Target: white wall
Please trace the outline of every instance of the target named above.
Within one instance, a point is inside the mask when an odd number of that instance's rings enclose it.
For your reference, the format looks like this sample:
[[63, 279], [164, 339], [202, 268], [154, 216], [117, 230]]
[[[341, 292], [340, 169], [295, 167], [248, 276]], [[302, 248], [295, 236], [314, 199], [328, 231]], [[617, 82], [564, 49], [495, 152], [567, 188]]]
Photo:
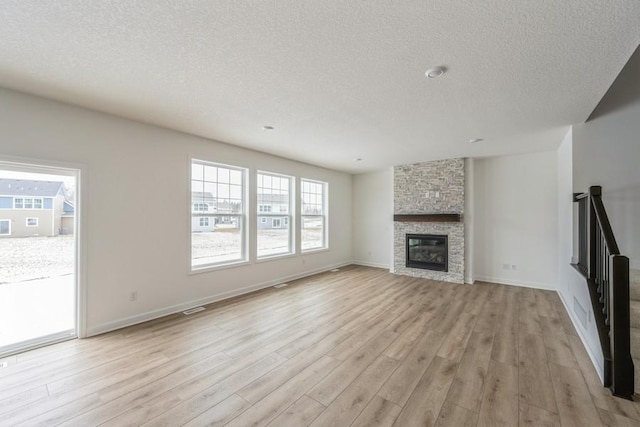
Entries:
[[629, 257], [632, 268], [640, 270], [640, 46], [626, 65], [596, 109], [588, 122], [574, 126], [573, 141], [574, 192], [583, 192], [593, 185], [602, 185], [604, 203], [615, 235], [622, 254]]
[[465, 266], [464, 281], [469, 284], [473, 284], [475, 279], [474, 265], [475, 263], [474, 258], [475, 218], [474, 214], [475, 204], [475, 185], [474, 181], [475, 177], [474, 158], [465, 158], [465, 188], [464, 193], [465, 197], [464, 214], [463, 218], [465, 230], [465, 255], [464, 253]]
[[574, 254], [574, 213], [576, 206], [573, 202], [573, 146], [572, 131], [570, 130], [565, 137], [557, 152], [558, 174], [558, 283], [557, 289], [566, 309], [588, 352], [599, 375], [603, 378], [603, 356], [596, 327], [594, 321], [593, 311], [585, 278], [581, 275], [570, 265]]
[[[473, 272], [476, 280], [535, 287], [555, 289], [557, 280], [557, 164], [555, 151], [521, 155], [474, 159], [474, 223]], [[503, 267], [508, 264], [509, 270]]]
[[[54, 162], [81, 164], [83, 169], [84, 229], [85, 283], [88, 333], [95, 333], [241, 292], [351, 262], [352, 179], [350, 175], [316, 167], [200, 138], [6, 90], [0, 88], [0, 158], [16, 157]], [[329, 250], [311, 254], [199, 274], [189, 275], [189, 188], [188, 165], [191, 157], [246, 167], [253, 171], [260, 169], [329, 182]], [[138, 290], [138, 302], [128, 302], [131, 290]]]
[[363, 265], [386, 268], [391, 268], [393, 256], [393, 168], [388, 168], [381, 171], [353, 176], [353, 245], [354, 261]]

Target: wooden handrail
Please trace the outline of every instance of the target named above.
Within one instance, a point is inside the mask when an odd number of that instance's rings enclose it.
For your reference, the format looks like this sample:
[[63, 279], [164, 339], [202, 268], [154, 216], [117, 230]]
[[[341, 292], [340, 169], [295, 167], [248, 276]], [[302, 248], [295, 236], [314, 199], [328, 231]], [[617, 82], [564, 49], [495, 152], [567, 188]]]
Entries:
[[593, 205], [597, 219], [608, 249], [611, 255], [619, 255], [620, 253], [616, 240], [614, 235], [605, 209], [602, 201], [601, 197], [593, 197], [591, 201]]
[[602, 200], [602, 187], [593, 185], [587, 193], [574, 193], [573, 201], [579, 204], [579, 260], [576, 268], [586, 276], [589, 293], [594, 313], [594, 318], [604, 357], [604, 385], [610, 388], [613, 395], [631, 400], [634, 393], [634, 367], [630, 352], [629, 266], [629, 259], [621, 255]]

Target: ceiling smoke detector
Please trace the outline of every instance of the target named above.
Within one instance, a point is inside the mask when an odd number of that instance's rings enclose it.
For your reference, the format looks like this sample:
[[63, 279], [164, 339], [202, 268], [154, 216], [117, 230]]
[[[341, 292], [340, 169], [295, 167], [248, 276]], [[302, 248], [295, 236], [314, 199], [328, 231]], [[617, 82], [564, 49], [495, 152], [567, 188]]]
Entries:
[[446, 68], [445, 68], [441, 66], [440, 66], [430, 68], [425, 72], [425, 76], [430, 79], [435, 79], [440, 77], [446, 72]]
[[485, 139], [481, 138], [477, 138], [469, 140], [469, 143], [476, 143], [481, 142]]
[[263, 131], [273, 131], [275, 128], [272, 126], [266, 125], [262, 127]]

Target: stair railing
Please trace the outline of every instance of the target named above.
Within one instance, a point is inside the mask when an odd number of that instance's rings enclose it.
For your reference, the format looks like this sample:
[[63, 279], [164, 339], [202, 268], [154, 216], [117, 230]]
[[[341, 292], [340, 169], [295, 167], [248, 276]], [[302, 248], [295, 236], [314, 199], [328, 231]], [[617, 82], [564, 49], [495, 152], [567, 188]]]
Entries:
[[574, 193], [574, 202], [578, 203], [578, 263], [574, 265], [586, 278], [594, 311], [596, 324], [604, 358], [604, 386], [609, 387], [613, 395], [631, 400], [634, 392], [634, 367], [630, 352], [629, 266], [629, 259], [625, 256], [621, 255], [602, 200], [602, 190], [600, 186], [592, 186], [587, 193]]

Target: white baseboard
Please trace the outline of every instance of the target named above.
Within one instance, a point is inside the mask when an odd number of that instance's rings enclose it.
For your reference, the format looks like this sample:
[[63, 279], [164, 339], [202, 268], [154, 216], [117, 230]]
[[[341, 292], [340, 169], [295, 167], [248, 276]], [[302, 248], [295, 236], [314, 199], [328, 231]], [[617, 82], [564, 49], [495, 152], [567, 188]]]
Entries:
[[480, 281], [500, 284], [530, 288], [546, 290], [551, 290], [556, 291], [557, 287], [553, 284], [538, 282], [525, 281], [519, 280], [507, 279], [499, 277], [483, 276], [475, 276], [473, 279], [476, 281]]
[[584, 335], [579, 321], [574, 317], [573, 312], [569, 307], [563, 296], [561, 292], [557, 291], [557, 293], [564, 306], [565, 310], [567, 313], [586, 351], [589, 356], [599, 378], [602, 384], [604, 384], [603, 367], [599, 365], [598, 360], [595, 356]]
[[297, 274], [283, 277], [238, 289], [221, 293], [198, 299], [143, 313], [125, 318], [104, 323], [94, 326], [88, 327], [86, 337], [90, 337], [148, 321], [183, 311], [198, 306], [209, 304], [266, 288], [282, 283], [306, 277], [333, 269], [343, 267], [354, 263], [350, 261], [327, 266]]
[[390, 265], [386, 264], [369, 262], [367, 261], [357, 261], [357, 260], [352, 262], [352, 264], [377, 268], [380, 268], [390, 270]]
[[476, 279], [473, 277], [465, 277], [464, 279], [464, 283], [467, 284], [474, 284], [474, 283]]

